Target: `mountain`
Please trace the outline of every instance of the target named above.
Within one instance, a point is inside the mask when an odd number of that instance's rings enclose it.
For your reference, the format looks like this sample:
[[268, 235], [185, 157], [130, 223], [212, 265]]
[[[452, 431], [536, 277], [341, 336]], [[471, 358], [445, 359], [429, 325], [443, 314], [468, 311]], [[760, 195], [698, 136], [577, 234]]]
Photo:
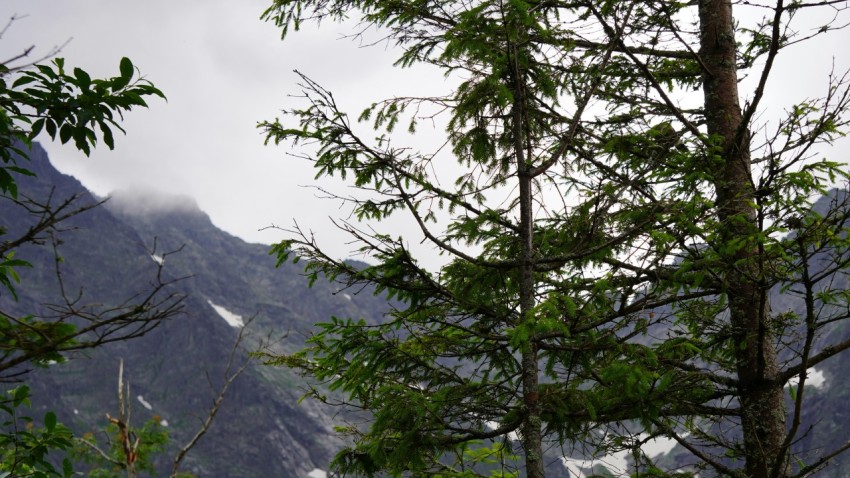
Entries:
[[[165, 322], [142, 338], [111, 344], [67, 357], [68, 362], [30, 371], [26, 379], [33, 390], [35, 409], [56, 410], [61, 421], [81, 433], [106, 426], [105, 414], [117, 415], [117, 387], [119, 359], [123, 359], [132, 399], [132, 423], [138, 425], [155, 416], [168, 426], [174, 447], [184, 445], [199, 427], [223, 381], [226, 362], [239, 330], [233, 317], [252, 318], [250, 346], [256, 346], [264, 336], [276, 339], [276, 351], [300, 349], [312, 325], [336, 314], [378, 320], [387, 306], [386, 301], [367, 292], [338, 291], [335, 285], [320, 281], [310, 289], [299, 265], [285, 264], [278, 269], [266, 246], [247, 243], [218, 229], [190, 198], [155, 198], [137, 193], [120, 193], [106, 203], [67, 221], [61, 234], [62, 280], [67, 295], [83, 294], [80, 303], [115, 304], [149, 289], [163, 257], [165, 280], [178, 279], [168, 290], [183, 296], [184, 314]], [[304, 391], [302, 381], [287, 370], [264, 366], [254, 360], [232, 385], [210, 430], [187, 457], [183, 468], [200, 476], [233, 477], [318, 477], [340, 445], [331, 428], [340, 418], [314, 401], [297, 402]], [[17, 310], [47, 312], [43, 304], [55, 303], [62, 298], [54, 270], [55, 259], [50, 245], [21, 248], [17, 256], [33, 263], [33, 268], [22, 270]], [[77, 181], [54, 170], [42, 148], [35, 145], [28, 166], [37, 176], [19, 180], [20, 195], [55, 202], [76, 194], [80, 205], [99, 202]], [[24, 230], [33, 217], [20, 207], [4, 207], [4, 220], [10, 231]], [[163, 456], [174, 457], [174, 449]]]

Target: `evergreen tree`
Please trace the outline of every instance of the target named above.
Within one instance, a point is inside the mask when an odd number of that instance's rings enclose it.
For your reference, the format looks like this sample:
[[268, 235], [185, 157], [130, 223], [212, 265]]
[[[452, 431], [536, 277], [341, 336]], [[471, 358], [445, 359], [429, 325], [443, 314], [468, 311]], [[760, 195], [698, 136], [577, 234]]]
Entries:
[[[271, 360], [295, 367], [343, 394], [330, 396], [316, 388], [316, 398], [370, 411], [368, 426], [343, 428], [354, 440], [333, 463], [340, 473], [427, 476], [546, 476], [549, 452], [582, 442], [595, 454], [630, 450], [634, 473], [669, 474], [639, 450], [649, 437], [670, 437], [687, 449], [702, 476], [790, 477], [808, 475], [849, 445], [824, 451], [815, 458], [796, 456], [792, 445], [801, 432], [806, 370], [850, 348], [850, 341], [816, 342], [822, 333], [848, 317], [848, 293], [831, 280], [848, 265], [846, 196], [839, 193], [827, 211], [812, 211], [812, 200], [845, 174], [843, 163], [817, 158], [813, 152], [843, 135], [850, 96], [845, 76], [829, 76], [824, 97], [789, 106], [785, 117], [757, 123], [776, 58], [785, 48], [810, 37], [829, 33], [837, 23], [827, 23], [805, 38], [792, 25], [801, 10], [830, 8], [840, 13], [843, 2], [752, 4], [721, 1], [677, 2], [414, 1], [276, 0], [263, 17], [281, 26], [284, 36], [306, 21], [361, 16], [364, 31], [375, 26], [401, 49], [400, 66], [430, 65], [444, 70], [458, 87], [443, 97], [400, 97], [377, 102], [358, 117], [379, 132], [375, 140], [362, 137], [326, 89], [302, 75], [305, 106], [288, 111], [285, 120], [262, 123], [270, 141], [311, 145], [318, 176], [348, 176], [364, 194], [350, 199], [359, 221], [379, 221], [397, 213], [411, 216], [425, 239], [443, 252], [448, 264], [435, 271], [417, 262], [403, 239], [340, 222], [375, 264], [361, 269], [327, 255], [301, 229], [274, 248], [279, 260], [304, 258], [313, 280], [324, 274], [356, 289], [370, 284], [399, 302], [382, 324], [335, 317], [319, 326], [303, 352]], [[404, 122], [412, 133], [431, 115], [445, 114], [449, 150], [421, 151], [395, 145], [393, 129]], [[774, 289], [804, 299], [801, 310], [773, 311], [768, 294]], [[759, 79], [746, 104], [741, 106], [740, 79], [747, 73]], [[437, 181], [434, 170], [462, 170], [450, 188]], [[746, 8], [765, 17], [747, 26], [734, 16]], [[785, 409], [785, 386], [798, 374], [790, 409]]]

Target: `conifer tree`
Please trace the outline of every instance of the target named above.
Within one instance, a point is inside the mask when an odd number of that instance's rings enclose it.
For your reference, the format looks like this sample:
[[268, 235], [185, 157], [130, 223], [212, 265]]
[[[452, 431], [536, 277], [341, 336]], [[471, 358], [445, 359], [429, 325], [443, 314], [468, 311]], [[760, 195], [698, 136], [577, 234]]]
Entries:
[[[758, 122], [778, 54], [799, 42], [835, 29], [846, 2], [676, 2], [416, 1], [276, 0], [263, 16], [280, 26], [285, 37], [307, 20], [339, 20], [359, 14], [364, 31], [374, 26], [400, 49], [399, 67], [428, 65], [444, 70], [458, 87], [442, 97], [399, 97], [378, 101], [359, 116], [379, 133], [375, 140], [363, 136], [327, 90], [303, 75], [304, 106], [286, 112], [285, 119], [261, 124], [271, 141], [310, 145], [318, 176], [349, 176], [363, 194], [350, 199], [359, 221], [379, 221], [397, 213], [412, 216], [424, 239], [442, 252], [448, 263], [436, 270], [415, 260], [404, 240], [347, 222], [340, 223], [374, 263], [361, 269], [325, 254], [312, 237], [295, 227], [292, 237], [274, 247], [280, 261], [303, 258], [313, 280], [324, 274], [356, 289], [371, 285], [398, 301], [383, 323], [335, 317], [320, 325], [303, 352], [271, 361], [294, 366], [342, 395], [313, 390], [316, 398], [370, 411], [369, 425], [344, 429], [354, 440], [333, 463], [342, 474], [436, 476], [548, 476], [547, 466], [578, 443], [594, 455], [629, 450], [633, 473], [672, 474], [639, 450], [650, 437], [669, 437], [686, 449], [701, 476], [791, 477], [808, 475], [850, 445], [803, 457], [792, 445], [802, 432], [806, 370], [850, 348], [846, 337], [818, 343], [818, 337], [849, 316], [848, 293], [833, 278], [848, 266], [846, 196], [838, 193], [828, 210], [812, 211], [813, 200], [847, 174], [843, 164], [813, 155], [844, 134], [849, 97], [847, 76], [831, 75], [820, 83], [824, 96], [788, 106], [784, 117]], [[414, 133], [430, 115], [445, 114], [448, 148], [422, 152], [396, 145], [393, 129], [403, 123]], [[837, 13], [807, 36], [793, 26], [799, 12], [821, 9]], [[771, 309], [770, 291], [801, 298], [801, 308], [781, 312]], [[451, 187], [437, 181], [434, 170], [460, 170]], [[743, 74], [758, 79], [751, 94], [738, 92]], [[790, 408], [786, 409], [785, 386], [797, 375]]]

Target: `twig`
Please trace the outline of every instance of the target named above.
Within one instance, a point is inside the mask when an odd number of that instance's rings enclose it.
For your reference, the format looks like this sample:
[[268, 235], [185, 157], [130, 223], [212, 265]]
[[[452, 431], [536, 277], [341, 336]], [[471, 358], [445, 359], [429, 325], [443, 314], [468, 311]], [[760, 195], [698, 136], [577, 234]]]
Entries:
[[224, 382], [199, 429], [186, 445], [181, 448], [174, 459], [170, 477], [175, 478], [178, 476], [179, 468], [186, 455], [209, 430], [224, 400], [226, 393], [231, 385], [236, 379], [247, 367], [250, 362], [247, 358], [239, 367], [234, 370], [234, 363], [237, 353], [240, 349], [240, 345], [246, 336], [246, 330], [256, 317], [254, 316], [247, 320], [244, 326], [240, 328], [236, 339], [230, 351], [224, 373]]

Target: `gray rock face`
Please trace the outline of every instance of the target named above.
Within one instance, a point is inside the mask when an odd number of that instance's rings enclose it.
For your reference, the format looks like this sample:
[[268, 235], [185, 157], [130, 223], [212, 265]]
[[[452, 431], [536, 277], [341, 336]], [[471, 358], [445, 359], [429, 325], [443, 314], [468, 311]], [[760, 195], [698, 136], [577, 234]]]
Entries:
[[[147, 289], [156, 272], [158, 260], [169, 251], [181, 251], [165, 256], [164, 272], [170, 278], [182, 278], [171, 289], [186, 295], [184, 315], [164, 323], [140, 339], [114, 344], [72, 356], [67, 363], [31, 371], [26, 378], [33, 389], [36, 408], [56, 410], [62, 421], [81, 433], [106, 426], [105, 413], [117, 414], [116, 388], [119, 359], [123, 358], [132, 401], [132, 422], [138, 426], [153, 415], [167, 421], [175, 448], [186, 443], [204, 418], [222, 381], [227, 357], [238, 332], [222, 314], [253, 318], [254, 337], [285, 337], [276, 346], [280, 352], [299, 349], [314, 323], [334, 315], [379, 319], [387, 302], [366, 292], [347, 299], [326, 282], [309, 289], [299, 267], [288, 264], [276, 269], [265, 245], [249, 244], [216, 228], [191, 200], [151, 198], [135, 193], [117, 196], [115, 201], [76, 217], [67, 224], [75, 229], [62, 234], [63, 276], [70, 291], [82, 289], [85, 302], [111, 304]], [[314, 469], [325, 469], [340, 444], [331, 427], [340, 418], [310, 400], [297, 403], [304, 390], [302, 381], [287, 370], [267, 367], [255, 362], [234, 382], [210, 431], [186, 459], [184, 469], [205, 477], [306, 477]], [[23, 271], [18, 307], [24, 309], [59, 300], [51, 253], [46, 247], [21, 249], [19, 255], [33, 263], [33, 269]], [[38, 176], [20, 180], [21, 194], [44, 200], [52, 193], [54, 200], [79, 193], [81, 202], [97, 202], [77, 181], [54, 170], [41, 147], [35, 146], [29, 166]], [[4, 223], [11, 229], [24, 228], [31, 218], [17, 207], [4, 210]], [[173, 449], [160, 464], [163, 471], [170, 465]], [[249, 340], [249, 347], [257, 345], [257, 338]]]

